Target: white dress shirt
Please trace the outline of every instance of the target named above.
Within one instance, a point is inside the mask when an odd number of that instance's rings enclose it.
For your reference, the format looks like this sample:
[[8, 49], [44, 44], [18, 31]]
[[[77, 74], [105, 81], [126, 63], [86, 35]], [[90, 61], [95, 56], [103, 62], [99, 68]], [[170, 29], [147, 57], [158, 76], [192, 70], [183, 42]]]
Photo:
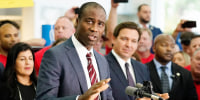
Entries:
[[113, 50], [111, 51], [117, 60], [127, 80], [127, 75], [125, 65], [125, 63], [128, 63], [129, 65], [129, 70], [134, 82], [135, 85], [136, 83], [136, 81], [133, 67], [131, 63], [131, 58], [128, 59], [128, 61], [125, 61]]
[[91, 53], [92, 63], [96, 72], [98, 80], [99, 83], [100, 80], [99, 73], [96, 61], [93, 50], [93, 47], [92, 49], [88, 51], [86, 48], [87, 47], [85, 47], [78, 41], [74, 35], [72, 35], [72, 41], [75, 47], [77, 52], [83, 68], [84, 73], [86, 78], [88, 89], [91, 87], [91, 83], [87, 67], [88, 67], [88, 61], [86, 57], [86, 54], [90, 52]]
[[[142, 24], [138, 23], [138, 25], [140, 28], [144, 28], [144, 26]], [[146, 24], [146, 28], [150, 29], [149, 28], [149, 24]]]

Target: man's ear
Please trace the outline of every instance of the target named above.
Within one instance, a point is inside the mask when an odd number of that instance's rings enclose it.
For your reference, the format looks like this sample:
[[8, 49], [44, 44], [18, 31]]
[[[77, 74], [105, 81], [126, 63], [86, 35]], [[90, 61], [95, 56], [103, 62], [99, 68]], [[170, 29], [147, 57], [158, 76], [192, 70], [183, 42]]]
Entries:
[[[0, 47], [2, 43], [1, 42], [0, 40]], [[1, 39], [1, 35], [0, 37]]]
[[112, 44], [113, 45], [116, 39], [116, 38], [113, 34], [112, 37], [112, 42], [111, 40]]
[[79, 19], [77, 17], [76, 21], [76, 25], [78, 25]]
[[187, 52], [192, 58], [193, 53], [192, 55], [192, 51], [190, 45], [186, 50], [186, 54]]
[[190, 57], [190, 62], [192, 62], [193, 58], [194, 57]]
[[139, 12], [137, 12], [137, 16], [139, 17]]
[[151, 46], [152, 47], [154, 43], [153, 44], [153, 39], [150, 44]]
[[154, 44], [153, 43], [153, 49], [152, 47], [154, 54], [156, 50], [156, 45]]

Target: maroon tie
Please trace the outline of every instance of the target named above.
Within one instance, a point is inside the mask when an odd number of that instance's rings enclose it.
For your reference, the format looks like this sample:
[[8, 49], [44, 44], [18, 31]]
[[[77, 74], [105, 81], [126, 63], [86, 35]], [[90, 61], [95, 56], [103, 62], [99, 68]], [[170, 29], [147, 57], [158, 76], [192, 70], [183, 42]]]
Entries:
[[[91, 83], [91, 86], [96, 83], [98, 82], [97, 76], [96, 72], [92, 63], [91, 54], [92, 53], [87, 53], [86, 57], [88, 61], [88, 67], [87, 67], [90, 79]], [[94, 100], [98, 100], [98, 96], [97, 98]]]

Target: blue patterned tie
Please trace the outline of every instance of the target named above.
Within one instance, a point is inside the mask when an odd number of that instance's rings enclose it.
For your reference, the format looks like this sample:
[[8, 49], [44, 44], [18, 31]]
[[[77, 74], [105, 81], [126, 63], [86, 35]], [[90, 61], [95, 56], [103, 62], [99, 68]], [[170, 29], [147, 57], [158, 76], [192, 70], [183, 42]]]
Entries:
[[161, 69], [162, 69], [161, 76], [161, 80], [162, 92], [164, 93], [168, 93], [169, 91], [169, 80], [167, 75], [165, 71], [166, 67], [167, 66], [162, 66]]

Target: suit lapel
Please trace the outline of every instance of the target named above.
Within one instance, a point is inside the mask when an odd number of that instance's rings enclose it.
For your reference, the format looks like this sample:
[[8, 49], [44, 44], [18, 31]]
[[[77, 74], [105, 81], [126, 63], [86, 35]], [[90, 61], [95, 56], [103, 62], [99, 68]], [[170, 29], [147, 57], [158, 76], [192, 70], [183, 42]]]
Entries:
[[154, 28], [152, 25], [149, 25], [149, 28], [151, 31], [155, 29]]
[[162, 91], [161, 86], [161, 84], [160, 79], [158, 74], [154, 63], [153, 60], [149, 63], [150, 65], [149, 66], [151, 81], [156, 85], [154, 87], [158, 89], [159, 89], [160, 93]]
[[77, 74], [76, 74], [78, 78], [80, 86], [82, 89], [83, 93], [87, 91], [88, 89], [85, 75], [83, 69], [80, 59], [77, 52], [76, 51], [76, 50], [72, 42], [71, 37], [67, 42], [66, 47], [65, 45], [67, 57], [70, 59], [72, 66], [73, 70], [74, 69]]
[[[105, 65], [105, 61], [104, 63], [103, 61], [98, 53], [94, 50], [94, 52], [93, 50], [96, 61], [99, 73], [100, 81], [106, 78], [107, 76], [106, 77], [107, 73], [107, 71], [106, 73], [104, 68], [106, 67], [100, 67]], [[105, 99], [105, 92], [101, 92], [101, 99]]]
[[141, 70], [137, 68], [140, 66], [137, 66], [135, 62], [133, 62], [135, 61], [131, 59], [131, 62], [134, 72], [136, 82], [134, 83], [143, 83], [143, 79], [144, 80], [142, 76], [142, 73], [141, 75], [139, 71]]
[[118, 62], [112, 53], [109, 54], [110, 60], [109, 58], [110, 62], [111, 63], [114, 65], [110, 66], [110, 67], [114, 73], [115, 75], [116, 73], [116, 75], [124, 86], [128, 86], [128, 83], [126, 78]]
[[99, 56], [95, 50], [94, 51], [93, 50], [96, 61], [99, 73], [100, 80], [104, 79], [106, 76], [104, 75], [107, 75], [103, 73], [107, 73], [105, 71], [105, 68], [104, 70], [102, 66], [101, 68], [102, 64], [104, 64], [104, 63], [101, 59], [101, 57], [99, 57], [100, 55]]
[[179, 83], [180, 81], [180, 77], [175, 74], [178, 74], [178, 72], [180, 76], [180, 71], [179, 73], [177, 67], [174, 66], [176, 66], [173, 62], [172, 64], [172, 73], [175, 77], [173, 79], [172, 87], [170, 92], [174, 92], [175, 91], [178, 84], [181, 84]]

